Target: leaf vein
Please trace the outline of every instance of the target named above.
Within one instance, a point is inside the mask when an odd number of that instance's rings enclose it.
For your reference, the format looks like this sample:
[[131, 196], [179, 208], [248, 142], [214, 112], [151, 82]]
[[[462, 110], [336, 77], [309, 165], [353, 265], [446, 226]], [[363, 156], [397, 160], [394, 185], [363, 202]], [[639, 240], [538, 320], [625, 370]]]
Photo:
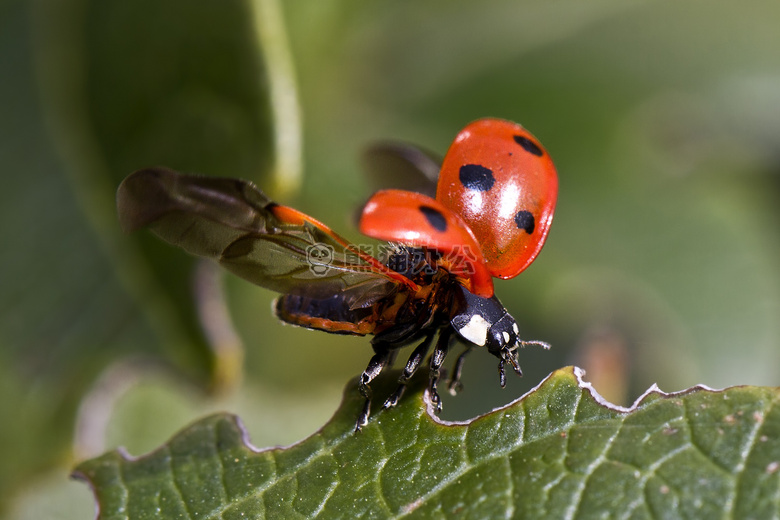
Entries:
[[[645, 468], [640, 470], [640, 476], [638, 484], [642, 490], [642, 495], [646, 495], [647, 491], [647, 483], [651, 477], [658, 476], [656, 473], [659, 468], [668, 461], [679, 454], [693, 447], [689, 443], [684, 443], [668, 452]], [[625, 514], [620, 518], [630, 518], [631, 515], [637, 508], [646, 503], [638, 498], [630, 503]], [[663, 481], [663, 478], [659, 476]]]
[[[382, 474], [386, 466], [386, 464], [389, 459], [389, 455], [387, 451], [387, 445], [382, 428], [376, 428], [380, 439], [379, 438], [378, 447], [382, 450], [381, 457], [383, 461], [380, 468], [378, 468], [378, 472], [379, 478], [374, 480], [375, 491], [381, 505], [390, 516], [391, 513], [391, 508], [381, 487], [382, 478]], [[419, 431], [419, 423], [415, 433], [415, 437]]]
[[[483, 459], [476, 465], [470, 465], [462, 463], [460, 467], [456, 469], [425, 494], [418, 498], [415, 502], [427, 502], [431, 497], [435, 496], [450, 484], [462, 476], [466, 472], [479, 466], [483, 466], [495, 460], [503, 457], [513, 450], [503, 450], [494, 452], [490, 456]], [[519, 447], [525, 444], [525, 433], [527, 429], [528, 421], [527, 408], [523, 404], [522, 408], [524, 416], [523, 424], [524, 426], [520, 435], [523, 440], [515, 444], [515, 448]], [[407, 505], [400, 510], [403, 512], [394, 518], [403, 518], [409, 515], [414, 510]], [[579, 406], [583, 395], [582, 390], [578, 395], [578, 399], [575, 407], [575, 411]], [[572, 421], [569, 425], [559, 429], [565, 432], [567, 428], [571, 427]]]
[[513, 499], [514, 493], [514, 479], [512, 478], [512, 474], [511, 465], [508, 457], [503, 458], [506, 468], [507, 484], [506, 494], [507, 500], [507, 504], [505, 509], [506, 513], [505, 517], [509, 519], [513, 518], [515, 513], [515, 507]]
[[127, 513], [128, 509], [129, 497], [129, 489], [125, 477], [125, 469], [126, 465], [124, 460], [119, 463], [119, 467], [118, 476], [121, 483], [121, 487], [123, 491], [121, 501], [121, 511], [125, 511], [125, 519], [128, 520], [129, 518]]
[[319, 506], [313, 512], [311, 516], [316, 517], [320, 515], [325, 508], [327, 503], [334, 494], [338, 486], [338, 482], [334, 481], [330, 485]]
[[[750, 456], [756, 444], [758, 438], [758, 434], [763, 425], [763, 420], [754, 420], [753, 427], [748, 434], [745, 445], [740, 453], [740, 459], [735, 466], [733, 471], [732, 488], [731, 496], [727, 499], [724, 510], [724, 518], [734, 518], [734, 509], [738, 495], [740, 484], [744, 475], [744, 471], [747, 460]], [[766, 417], [767, 412], [762, 417]]]
[[697, 441], [693, 431], [691, 425], [695, 423], [694, 419], [691, 414], [687, 401], [684, 401], [684, 409], [685, 411], [684, 416], [685, 420], [684, 423], [687, 430], [689, 443], [701, 456], [721, 473], [728, 478], [732, 478], [732, 473], [730, 469], [722, 465], [711, 457], [707, 452]]
[[[229, 495], [225, 478], [225, 466], [219, 451], [219, 442], [217, 438], [218, 434], [216, 430], [214, 432], [214, 447], [216, 452], [215, 457], [219, 466], [218, 473], [219, 471], [219, 480], [222, 492], [222, 501], [225, 503], [229, 503]], [[219, 512], [220, 518], [222, 517], [222, 512]], [[224, 509], [219, 507], [215, 509], [217, 510]]]
[[[589, 479], [600, 465], [607, 460], [606, 455], [612, 446], [622, 430], [624, 424], [621, 420], [620, 427], [615, 430], [611, 437], [607, 440], [598, 456], [585, 468], [585, 472], [575, 492], [570, 505], [567, 509], [564, 518], [568, 520], [574, 518], [582, 504], [582, 498]], [[578, 400], [574, 410], [572, 421], [567, 427], [565, 431], [569, 431], [576, 422], [577, 413], [582, 402], [582, 392], [578, 395]], [[569, 441], [569, 435], [567, 435], [567, 444]]]
[[170, 449], [166, 445], [166, 450], [168, 455], [167, 458], [168, 465], [170, 469], [172, 477], [172, 487], [179, 498], [189, 518], [193, 518], [193, 513], [190, 509], [189, 504], [179, 486], [178, 479], [178, 472], [174, 463], [174, 457]]

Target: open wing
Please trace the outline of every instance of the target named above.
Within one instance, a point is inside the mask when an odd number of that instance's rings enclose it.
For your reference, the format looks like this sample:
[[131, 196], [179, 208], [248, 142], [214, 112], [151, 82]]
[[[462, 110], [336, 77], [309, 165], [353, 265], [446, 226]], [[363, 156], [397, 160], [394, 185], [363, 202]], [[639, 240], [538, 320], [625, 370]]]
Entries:
[[400, 286], [417, 288], [410, 280], [387, 268], [374, 258], [354, 248], [322, 223], [296, 210], [274, 203], [250, 182], [233, 179], [187, 175], [163, 168], [150, 168], [134, 172], [122, 182], [117, 191], [117, 204], [120, 223], [125, 232], [147, 227], [164, 240], [193, 254], [214, 259], [230, 271], [255, 284], [282, 293], [322, 299], [344, 292], [352, 308], [369, 305]]
[[438, 178], [442, 160], [441, 156], [408, 143], [387, 141], [374, 144], [365, 151], [362, 158], [362, 166], [372, 192], [387, 189], [400, 189], [422, 193], [431, 197], [435, 197]]

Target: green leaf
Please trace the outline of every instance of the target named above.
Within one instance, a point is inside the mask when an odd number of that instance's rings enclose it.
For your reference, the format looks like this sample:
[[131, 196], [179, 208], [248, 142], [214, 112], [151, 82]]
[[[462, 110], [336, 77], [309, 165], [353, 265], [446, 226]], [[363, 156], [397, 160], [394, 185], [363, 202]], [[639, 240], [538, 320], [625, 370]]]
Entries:
[[219, 386], [234, 377], [240, 353], [204, 336], [192, 296], [193, 270], [181, 267], [194, 262], [170, 254], [147, 237], [124, 238], [117, 226], [115, 191], [122, 178], [140, 167], [164, 164], [198, 172], [265, 180], [275, 167], [274, 131], [267, 68], [250, 7], [242, 2], [225, 2], [215, 5], [169, 2], [55, 2], [44, 0], [38, 3], [35, 10], [37, 63], [44, 111], [54, 142], [65, 163], [70, 185], [129, 294], [139, 301], [159, 343], [162, 357], [190, 376]]
[[[0, 234], [3, 238], [0, 265], [0, 445], [6, 446], [0, 466], [0, 517], [8, 510], [19, 487], [30, 484], [37, 474], [66, 463], [83, 448], [95, 455], [95, 446], [72, 440], [76, 413], [89, 409], [80, 402], [104, 369], [114, 370], [128, 359], [156, 359], [204, 386], [223, 387], [236, 383], [242, 352], [222, 336], [205, 338], [192, 293], [194, 262], [150, 236], [124, 236], [118, 228], [115, 201], [116, 189], [121, 179], [140, 166], [164, 163], [202, 172], [228, 174], [265, 182], [275, 173], [275, 183], [294, 188], [296, 150], [280, 150], [277, 127], [284, 126], [287, 143], [298, 122], [273, 108], [275, 70], [284, 67], [284, 27], [261, 31], [256, 25], [278, 23], [271, 0], [263, 0], [262, 10], [241, 0], [197, 5], [181, 0], [161, 3], [81, 0], [10, 0], [0, 6], [0, 60], [3, 64], [3, 79], [0, 83], [0, 170], [4, 175], [0, 199]], [[201, 291], [199, 302], [209, 301], [208, 317], [218, 316], [208, 292], [214, 284]], [[294, 87], [283, 93], [295, 102]], [[282, 77], [290, 87], [289, 72]]]
[[[214, 293], [214, 274], [202, 269], [193, 277], [195, 262], [172, 253], [148, 236], [124, 237], [118, 229], [114, 196], [120, 180], [138, 168], [162, 164], [200, 173], [239, 177], [293, 189], [299, 174], [298, 143], [298, 125], [295, 87], [281, 19], [273, 0], [196, 5], [186, 1], [158, 2], [87, 1], [83, 2], [41, 0], [33, 11], [36, 63], [44, 117], [68, 175], [67, 180], [124, 289], [139, 305], [158, 342], [136, 342], [129, 350], [150, 350], [192, 378], [218, 388], [235, 383], [242, 354], [233, 333], [222, 339], [213, 332], [231, 329], [227, 320], [201, 327], [206, 290]], [[277, 102], [282, 82], [286, 104]], [[200, 292], [197, 302], [192, 293], [195, 284]]]
[[583, 381], [579, 368], [557, 370], [529, 394], [505, 407], [465, 423], [444, 423], [430, 416], [417, 379], [415, 396], [404, 400], [397, 408], [375, 414], [368, 426], [358, 434], [351, 432], [362, 401], [354, 382], [347, 388], [343, 404], [329, 423], [307, 440], [292, 446], [258, 451], [247, 444], [247, 434], [235, 416], [218, 414], [193, 424], [155, 452], [137, 459], [117, 450], [81, 464], [74, 474], [92, 484], [99, 503], [101, 519], [194, 518], [331, 518], [382, 517], [493, 518], [497, 517], [544, 518], [602, 517], [619, 518], [682, 517], [715, 518], [765, 518], [780, 515], [780, 415], [777, 388], [736, 387], [721, 391], [698, 387], [668, 395], [653, 387], [630, 409], [610, 406]]

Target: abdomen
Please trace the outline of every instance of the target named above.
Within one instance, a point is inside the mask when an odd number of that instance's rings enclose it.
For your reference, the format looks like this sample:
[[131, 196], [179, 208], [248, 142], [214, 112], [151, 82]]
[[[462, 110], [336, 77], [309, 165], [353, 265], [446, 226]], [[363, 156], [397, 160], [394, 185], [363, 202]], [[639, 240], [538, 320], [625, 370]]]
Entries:
[[294, 325], [338, 334], [365, 335], [374, 333], [376, 326], [376, 319], [373, 307], [350, 309], [344, 299], [338, 294], [326, 299], [314, 299], [306, 297], [287, 294], [276, 299], [274, 306], [275, 315], [281, 320]]

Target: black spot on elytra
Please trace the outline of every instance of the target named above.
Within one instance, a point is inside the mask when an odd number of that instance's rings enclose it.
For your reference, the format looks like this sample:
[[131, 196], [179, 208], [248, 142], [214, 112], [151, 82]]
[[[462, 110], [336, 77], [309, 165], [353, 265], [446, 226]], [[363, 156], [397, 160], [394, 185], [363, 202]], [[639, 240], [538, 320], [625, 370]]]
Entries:
[[446, 219], [442, 213], [436, 209], [429, 206], [420, 206], [420, 210], [423, 214], [428, 222], [432, 227], [438, 231], [442, 232], [446, 231], [447, 227]]
[[495, 179], [491, 170], [480, 165], [474, 164], [466, 164], [461, 167], [459, 171], [459, 179], [462, 185], [468, 189], [479, 191], [487, 191], [491, 189], [495, 183]]
[[529, 234], [533, 233], [535, 226], [535, 220], [533, 215], [528, 211], [523, 210], [518, 212], [515, 216], [515, 222], [519, 230], [525, 230]]
[[543, 153], [542, 149], [532, 140], [524, 136], [519, 135], [515, 135], [514, 138], [515, 142], [521, 146], [524, 150], [534, 155], [542, 157]]

